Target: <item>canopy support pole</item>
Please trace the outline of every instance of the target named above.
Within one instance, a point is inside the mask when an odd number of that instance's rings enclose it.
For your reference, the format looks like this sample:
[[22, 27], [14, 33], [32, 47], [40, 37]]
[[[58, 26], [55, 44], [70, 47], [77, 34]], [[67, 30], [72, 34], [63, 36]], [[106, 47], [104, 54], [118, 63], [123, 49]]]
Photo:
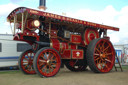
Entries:
[[16, 26], [17, 20], [17, 15], [15, 15], [14, 18], [14, 30], [13, 34], [15, 34], [16, 30]]
[[22, 25], [21, 29], [21, 33], [25, 32], [24, 31], [24, 13], [22, 13], [22, 23], [21, 27]]
[[[49, 33], [51, 33], [51, 20], [49, 23]], [[51, 36], [52, 35], [49, 35], [49, 39]]]

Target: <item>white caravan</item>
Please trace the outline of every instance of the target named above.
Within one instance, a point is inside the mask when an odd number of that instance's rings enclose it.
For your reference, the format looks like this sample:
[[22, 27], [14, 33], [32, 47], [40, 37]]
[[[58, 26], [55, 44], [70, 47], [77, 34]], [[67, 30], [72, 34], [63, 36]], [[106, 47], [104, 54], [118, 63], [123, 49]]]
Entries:
[[0, 34], [0, 68], [3, 67], [18, 66], [18, 59], [21, 53], [26, 50], [31, 48], [32, 47], [28, 44], [24, 42], [17, 41], [13, 41], [13, 36], [9, 34]]

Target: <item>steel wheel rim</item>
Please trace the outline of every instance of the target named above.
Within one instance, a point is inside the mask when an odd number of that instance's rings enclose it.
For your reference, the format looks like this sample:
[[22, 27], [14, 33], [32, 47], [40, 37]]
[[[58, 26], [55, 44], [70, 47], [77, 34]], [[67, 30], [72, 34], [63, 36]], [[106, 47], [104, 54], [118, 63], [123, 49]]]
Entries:
[[113, 68], [113, 67], [115, 60], [115, 52], [113, 47], [111, 43], [109, 43], [111, 42], [105, 39], [101, 39], [103, 40], [98, 41], [95, 46], [94, 53], [94, 61], [97, 68], [100, 72], [105, 72], [103, 73], [108, 72]]
[[21, 60], [21, 66], [23, 70], [24, 71], [29, 74], [35, 74], [35, 72], [33, 66], [33, 59], [35, 55], [36, 54], [32, 52], [34, 51], [28, 50], [30, 51], [26, 51], [22, 57]]
[[46, 76], [44, 77], [49, 77], [53, 76], [59, 71], [61, 64], [61, 62], [59, 54], [55, 51], [51, 49], [46, 49], [42, 51], [38, 57], [37, 62], [37, 67], [41, 75]]

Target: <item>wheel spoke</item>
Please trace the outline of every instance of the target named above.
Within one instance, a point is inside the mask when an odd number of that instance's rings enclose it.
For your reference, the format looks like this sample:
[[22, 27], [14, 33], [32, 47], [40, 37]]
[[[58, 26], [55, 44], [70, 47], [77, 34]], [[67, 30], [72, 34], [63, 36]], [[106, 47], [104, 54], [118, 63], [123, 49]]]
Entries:
[[49, 73], [51, 73], [51, 69], [49, 65]]
[[29, 63], [27, 62], [22, 62], [25, 63]]
[[31, 65], [28, 65], [28, 69], [30, 72], [31, 66]]
[[30, 53], [30, 60], [32, 56], [32, 53]]
[[107, 59], [104, 60], [111, 63], [112, 63], [111, 60]]
[[46, 68], [46, 64], [45, 66], [40, 70], [44, 70]]
[[50, 66], [53, 71], [55, 69], [51, 66]]
[[52, 59], [51, 61], [54, 62], [52, 61], [56, 61], [56, 59]]
[[108, 70], [108, 65], [106, 64], [105, 65], [105, 66]]
[[51, 63], [51, 65], [56, 65], [56, 63]]
[[103, 64], [101, 63], [100, 62], [101, 70], [103, 70]]
[[95, 59], [100, 58], [99, 56], [94, 56]]
[[47, 73], [47, 66], [44, 70], [45, 73]]
[[101, 61], [100, 59], [98, 63], [101, 63]]
[[28, 68], [29, 70], [31, 67], [31, 65], [29, 65]]
[[48, 58], [47, 53], [45, 51], [45, 55], [48, 60]]
[[102, 50], [102, 45], [100, 44], [98, 44], [98, 48], [101, 52]]
[[41, 55], [41, 59], [42, 57], [45, 61], [46, 59], [44, 57], [44, 55]]
[[32, 65], [31, 67], [31, 71], [33, 71], [34, 70]]
[[52, 58], [51, 56], [50, 61], [53, 59], [54, 55], [52, 55]]
[[96, 48], [96, 52], [97, 50], [100, 54], [100, 50]]
[[100, 51], [102, 51], [102, 46], [100, 46]]
[[107, 46], [103, 51], [104, 52], [111, 46]]
[[49, 51], [48, 60], [50, 58], [51, 54]]
[[28, 70], [31, 71], [33, 70], [31, 65], [31, 68]]
[[27, 53], [27, 56], [30, 60], [30, 55], [29, 57]]
[[46, 63], [42, 63], [38, 65], [40, 66], [40, 67], [44, 65]]
[[53, 55], [50, 60], [51, 61], [56, 61], [56, 57], [53, 56], [55, 55]]
[[99, 57], [94, 60], [96, 61], [100, 59], [100, 58]]
[[109, 70], [109, 69], [108, 65], [104, 62], [103, 62], [107, 70]]
[[109, 56], [107, 55], [112, 55], [112, 53], [107, 53], [104, 55]]
[[100, 56], [100, 54], [95, 53], [94, 55], [96, 56]]
[[28, 59], [24, 57], [24, 59], [28, 61]]
[[25, 67], [25, 68], [29, 65], [27, 64], [23, 66]]
[[41, 59], [38, 61], [43, 63], [47, 61], [44, 60], [41, 60]]
[[104, 50], [104, 48], [105, 40], [102, 45], [102, 50]]
[[100, 44], [98, 44], [97, 48], [100, 48]]

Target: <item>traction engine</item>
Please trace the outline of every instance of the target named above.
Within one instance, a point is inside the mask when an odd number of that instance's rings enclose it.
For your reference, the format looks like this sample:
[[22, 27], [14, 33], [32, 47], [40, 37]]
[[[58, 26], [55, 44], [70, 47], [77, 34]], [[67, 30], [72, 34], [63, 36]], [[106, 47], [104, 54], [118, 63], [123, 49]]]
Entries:
[[87, 66], [89, 66], [92, 71], [98, 73], [106, 73], [110, 71], [113, 67], [115, 60], [115, 52], [112, 44], [109, 39], [107, 35], [107, 30], [110, 30], [119, 31], [119, 28], [104, 25], [98, 24], [91, 22], [85, 21], [67, 17], [54, 14], [36, 10], [28, 8], [23, 7], [19, 7], [11, 12], [7, 18], [9, 23], [13, 25], [14, 31], [13, 29], [14, 40], [20, 41], [24, 41], [28, 43], [32, 46], [32, 49], [27, 50], [20, 55], [19, 60], [19, 67], [22, 72], [26, 74], [34, 74], [36, 73], [42, 77], [50, 77], [56, 75], [59, 71], [61, 64], [63, 63], [69, 70], [74, 71], [85, 71]]

